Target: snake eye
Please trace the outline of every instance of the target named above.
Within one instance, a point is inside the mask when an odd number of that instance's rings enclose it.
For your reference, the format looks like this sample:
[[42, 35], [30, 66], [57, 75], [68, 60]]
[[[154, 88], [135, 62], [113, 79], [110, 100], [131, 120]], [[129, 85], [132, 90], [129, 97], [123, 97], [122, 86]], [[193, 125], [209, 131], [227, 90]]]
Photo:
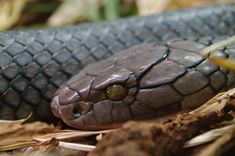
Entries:
[[122, 100], [127, 94], [127, 88], [122, 85], [117, 84], [113, 84], [115, 85], [112, 85], [106, 88], [106, 94], [109, 99], [119, 101], [117, 100]]

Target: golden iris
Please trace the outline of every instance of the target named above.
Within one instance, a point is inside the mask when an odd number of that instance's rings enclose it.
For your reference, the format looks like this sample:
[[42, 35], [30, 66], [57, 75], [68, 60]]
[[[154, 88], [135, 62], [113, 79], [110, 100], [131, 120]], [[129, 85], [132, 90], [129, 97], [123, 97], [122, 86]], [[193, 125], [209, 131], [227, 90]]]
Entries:
[[109, 99], [119, 101], [117, 100], [122, 100], [127, 94], [127, 88], [122, 85], [117, 84], [113, 84], [115, 85], [112, 85], [106, 88], [106, 94]]

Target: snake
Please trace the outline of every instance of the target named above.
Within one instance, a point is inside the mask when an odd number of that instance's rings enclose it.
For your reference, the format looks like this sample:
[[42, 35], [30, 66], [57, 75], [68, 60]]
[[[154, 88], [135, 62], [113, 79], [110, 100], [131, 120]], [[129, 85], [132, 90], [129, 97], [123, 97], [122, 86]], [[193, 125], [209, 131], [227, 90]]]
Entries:
[[[234, 73], [211, 63], [199, 53], [203, 48], [234, 34], [235, 30], [235, 20], [234, 5], [220, 4], [197, 8], [190, 8], [156, 15], [131, 17], [117, 20], [59, 28], [20, 30], [0, 32], [0, 119], [17, 119], [27, 117], [32, 111], [31, 121], [37, 120], [56, 123], [61, 120], [68, 125], [75, 128], [92, 130], [109, 128], [128, 120], [135, 120], [153, 117], [199, 106], [219, 92], [226, 90], [234, 86], [235, 78]], [[231, 59], [235, 58], [234, 47], [228, 46], [213, 53], [210, 57], [217, 56]]]

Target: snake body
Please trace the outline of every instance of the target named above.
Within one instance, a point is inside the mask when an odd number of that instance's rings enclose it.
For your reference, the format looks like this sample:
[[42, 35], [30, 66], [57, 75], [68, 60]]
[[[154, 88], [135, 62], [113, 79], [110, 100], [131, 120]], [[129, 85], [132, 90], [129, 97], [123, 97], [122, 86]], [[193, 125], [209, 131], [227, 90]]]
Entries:
[[[55, 121], [55, 117], [51, 113], [50, 102], [56, 90], [72, 76], [77, 74], [82, 68], [91, 63], [101, 60], [110, 56], [119, 51], [144, 42], [160, 42], [175, 38], [191, 36], [190, 44], [185, 45], [186, 41], [181, 43], [186, 47], [185, 51], [190, 50], [190, 46], [196, 44], [208, 45], [221, 38], [215, 36], [234, 34], [235, 28], [235, 14], [233, 10], [233, 5], [216, 5], [207, 7], [177, 11], [163, 14], [144, 17], [135, 17], [114, 21], [95, 24], [84, 24], [79, 26], [56, 29], [33, 30], [23, 31], [9, 31], [0, 33], [0, 91], [1, 95], [0, 100], [0, 117], [3, 119], [15, 119], [24, 117], [33, 112], [32, 120]], [[193, 88], [188, 92], [186, 88], [180, 89], [172, 85], [176, 80], [183, 81], [189, 70], [198, 68], [203, 65], [204, 60], [196, 53], [197, 49], [192, 49], [190, 55], [195, 55], [198, 60], [190, 66], [177, 62], [178, 54], [175, 53], [179, 47], [168, 48], [172, 45], [165, 44], [157, 46], [148, 44], [135, 49], [148, 47], [150, 51], [156, 48], [157, 51], [162, 48], [164, 55], [160, 52], [153, 61], [146, 64], [154, 68], [148, 68], [141, 78], [139, 82], [143, 81], [145, 74], [149, 74], [154, 69], [155, 65], [160, 65], [164, 62], [170, 66], [174, 64], [183, 71], [176, 72], [175, 76], [167, 72], [164, 74], [170, 74], [168, 82], [165, 80], [151, 86], [150, 84], [156, 82], [144, 82], [150, 85], [143, 86], [142, 90], [149, 87], [153, 89], [159, 86], [163, 86], [162, 92], [169, 91], [168, 95], [175, 93], [175, 97], [172, 98], [176, 103], [185, 99], [186, 95], [195, 95], [197, 99], [202, 98], [203, 91], [199, 96], [196, 92], [208, 90], [208, 98], [212, 96], [217, 92], [230, 86], [233, 79], [230, 79], [231, 75], [228, 71], [219, 69], [211, 64], [205, 67], [214, 71], [207, 73], [199, 70], [195, 71], [196, 75], [205, 79], [203, 82], [197, 81], [197, 83], [203, 83], [203, 87]], [[172, 101], [160, 106], [170, 111], [171, 107], [164, 107], [165, 105], [175, 107], [179, 107], [179, 105], [172, 105]], [[233, 55], [223, 50], [220, 54], [227, 58]], [[145, 91], [137, 91], [142, 94], [140, 99], [148, 97]], [[126, 115], [122, 115], [121, 121], [126, 120]], [[135, 115], [129, 113], [128, 118], [133, 118]], [[167, 62], [170, 54], [175, 55]], [[209, 76], [219, 74], [213, 79]], [[97, 126], [89, 126], [92, 128], [100, 127], [99, 123]], [[142, 108], [136, 108], [141, 114]], [[158, 109], [154, 106], [148, 106], [151, 108]], [[202, 99], [198, 101], [204, 101], [207, 99]], [[98, 66], [93, 68], [98, 70]], [[220, 79], [222, 84], [218, 84]], [[202, 36], [211, 36], [202, 38]], [[116, 108], [117, 110], [122, 108]]]

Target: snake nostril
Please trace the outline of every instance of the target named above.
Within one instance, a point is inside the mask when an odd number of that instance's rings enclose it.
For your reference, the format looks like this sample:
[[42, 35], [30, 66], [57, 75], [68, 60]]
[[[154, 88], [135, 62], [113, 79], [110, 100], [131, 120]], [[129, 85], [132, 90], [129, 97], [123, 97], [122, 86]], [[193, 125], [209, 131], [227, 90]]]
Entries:
[[73, 118], [79, 118], [81, 115], [79, 106], [75, 105], [73, 108], [73, 115], [72, 113]]
[[91, 110], [91, 107], [89, 103], [87, 102], [79, 102], [75, 104], [74, 103], [73, 112], [73, 116], [74, 118], [78, 118], [82, 115], [86, 114], [87, 112]]

